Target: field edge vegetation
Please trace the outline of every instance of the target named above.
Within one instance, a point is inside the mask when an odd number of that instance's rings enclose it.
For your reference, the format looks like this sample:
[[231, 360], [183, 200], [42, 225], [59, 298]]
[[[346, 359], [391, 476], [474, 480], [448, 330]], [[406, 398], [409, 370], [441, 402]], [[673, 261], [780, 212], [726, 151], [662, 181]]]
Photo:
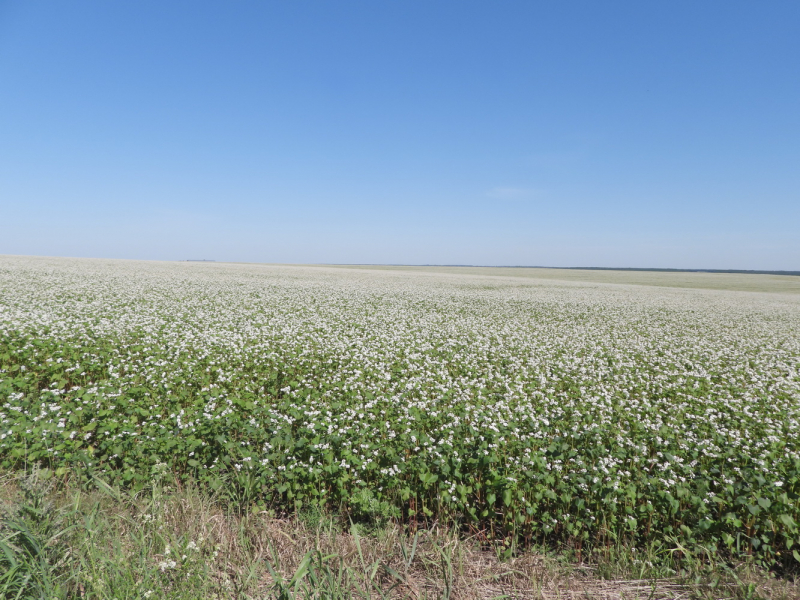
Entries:
[[272, 510], [248, 509], [163, 471], [145, 488], [134, 494], [87, 473], [55, 477], [51, 471], [36, 468], [0, 475], [0, 597], [24, 599], [113, 598], [172, 598], [273, 598], [277, 600], [423, 598], [476, 600], [494, 598], [550, 600], [557, 598], [594, 598], [600, 600], [685, 598], [751, 600], [788, 600], [800, 597], [800, 585], [787, 577], [780, 578], [747, 560], [731, 565], [666, 544], [641, 550], [621, 543], [578, 558], [574, 549], [525, 548], [509, 554], [502, 545], [490, 545], [436, 523], [416, 528], [393, 521], [356, 523], [326, 512], [308, 510], [290, 515], [278, 515]]

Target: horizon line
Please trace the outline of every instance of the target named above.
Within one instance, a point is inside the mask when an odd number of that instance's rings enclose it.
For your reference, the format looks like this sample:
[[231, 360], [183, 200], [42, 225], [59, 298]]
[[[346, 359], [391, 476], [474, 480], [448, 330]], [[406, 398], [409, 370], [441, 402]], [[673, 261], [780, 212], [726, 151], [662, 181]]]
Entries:
[[568, 270], [593, 270], [616, 271], [659, 272], [713, 273], [726, 274], [756, 274], [800, 276], [800, 271], [780, 270], [734, 269], [705, 269], [638, 267], [595, 267], [579, 266], [561, 267], [537, 265], [484, 265], [462, 264], [417, 264], [395, 263], [317, 263], [324, 266], [380, 266], [403, 267], [439, 267], [462, 268], [504, 268]]
[[800, 270], [733, 269], [649, 267], [611, 267], [569, 266], [565, 267], [538, 265], [487, 265], [465, 264], [442, 264], [378, 263], [310, 263], [290, 262], [274, 263], [262, 261], [247, 261], [204, 259], [150, 259], [66, 256], [15, 254], [0, 253], [0, 257], [61, 258], [71, 258], [95, 260], [117, 260], [167, 262], [189, 262], [251, 264], [267, 264], [304, 266], [343, 266], [410, 267], [484, 268], [540, 269], [559, 270], [632, 271], [639, 272], [711, 273], [720, 274], [751, 274], [793, 276], [800, 276]]

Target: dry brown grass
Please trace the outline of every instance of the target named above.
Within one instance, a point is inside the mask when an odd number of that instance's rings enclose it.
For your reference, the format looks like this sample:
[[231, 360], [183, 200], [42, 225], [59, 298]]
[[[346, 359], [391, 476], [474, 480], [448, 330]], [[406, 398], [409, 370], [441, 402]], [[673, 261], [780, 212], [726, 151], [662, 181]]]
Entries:
[[[491, 547], [437, 525], [411, 532], [395, 523], [369, 529], [362, 526], [343, 527], [324, 515], [298, 515], [279, 519], [271, 511], [255, 510], [235, 515], [210, 496], [193, 487], [163, 486], [134, 496], [96, 482], [96, 490], [50, 481], [43, 492], [50, 510], [68, 514], [76, 529], [60, 539], [61, 553], [72, 557], [71, 571], [58, 575], [71, 582], [72, 597], [104, 597], [91, 591], [102, 585], [96, 573], [127, 577], [133, 590], [156, 589], [154, 598], [272, 598], [280, 595], [279, 582], [285, 583], [309, 564], [317, 570], [302, 578], [293, 598], [443, 598], [462, 600], [501, 598], [552, 600], [559, 599], [601, 599], [606, 600], [716, 598], [800, 598], [800, 586], [788, 580], [771, 577], [752, 569], [722, 576], [715, 587], [710, 577], [689, 583], [687, 579], [650, 577], [645, 579], [603, 578], [602, 573], [625, 574], [622, 564], [578, 564], [530, 551], [502, 561]], [[6, 477], [0, 483], [0, 499], [7, 515], [23, 502], [18, 478]], [[173, 575], [160, 569], [159, 563], [184, 553], [192, 556]], [[196, 555], [185, 548], [196, 544]]]
[[[239, 517], [226, 514], [222, 509], [197, 497], [176, 494], [168, 496], [164, 508], [164, 521], [175, 536], [210, 539], [226, 558], [220, 565], [222, 579], [242, 579], [252, 564], [277, 563], [277, 571], [289, 580], [309, 552], [318, 552], [325, 556], [335, 556], [339, 566], [350, 568], [355, 573], [353, 594], [370, 587], [372, 580], [393, 597], [414, 599], [447, 597], [463, 600], [473, 600], [504, 597], [546, 599], [567, 598], [629, 599], [638, 598], [687, 598], [691, 589], [671, 581], [608, 581], [595, 578], [590, 567], [567, 565], [541, 555], [528, 553], [502, 562], [494, 550], [481, 549], [480, 545], [437, 526], [410, 534], [397, 525], [389, 525], [367, 534], [358, 535], [358, 527], [346, 532], [329, 522], [313, 524], [302, 518], [274, 518], [266, 510]], [[265, 595], [276, 583], [267, 568], [259, 572], [258, 589]], [[376, 566], [375, 577], [370, 576]]]

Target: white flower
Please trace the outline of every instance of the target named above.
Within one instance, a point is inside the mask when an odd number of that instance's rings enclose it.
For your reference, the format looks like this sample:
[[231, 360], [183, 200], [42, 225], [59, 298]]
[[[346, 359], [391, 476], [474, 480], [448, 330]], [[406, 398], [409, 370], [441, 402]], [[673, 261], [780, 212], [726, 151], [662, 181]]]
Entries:
[[174, 569], [177, 565], [176, 561], [172, 560], [168, 560], [170, 561], [163, 561], [158, 564], [159, 569], [163, 572], [170, 569]]

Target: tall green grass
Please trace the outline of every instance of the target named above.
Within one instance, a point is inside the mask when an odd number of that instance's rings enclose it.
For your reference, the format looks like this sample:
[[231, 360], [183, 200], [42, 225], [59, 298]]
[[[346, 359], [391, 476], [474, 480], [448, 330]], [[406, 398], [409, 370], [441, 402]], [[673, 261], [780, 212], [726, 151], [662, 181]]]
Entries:
[[733, 598], [738, 600], [764, 598], [785, 600], [798, 597], [800, 587], [787, 578], [780, 579], [746, 563], [734, 568], [676, 546], [654, 545], [639, 550], [619, 542], [580, 560], [574, 549], [564, 548], [557, 557], [526, 550], [507, 558], [503, 547], [486, 547], [451, 530], [404, 530], [393, 524], [352, 524], [327, 513], [310, 512], [279, 520], [266, 513], [235, 510], [225, 498], [212, 498], [165, 475], [139, 494], [125, 492], [94, 476], [80, 486], [76, 480], [58, 480], [50, 474], [36, 469], [15, 476], [6, 475], [0, 483], [2, 514], [0, 521], [0, 598], [20, 599], [258, 598], [282, 600], [396, 599], [549, 598], [566, 591], [588, 597], [617, 598]]

